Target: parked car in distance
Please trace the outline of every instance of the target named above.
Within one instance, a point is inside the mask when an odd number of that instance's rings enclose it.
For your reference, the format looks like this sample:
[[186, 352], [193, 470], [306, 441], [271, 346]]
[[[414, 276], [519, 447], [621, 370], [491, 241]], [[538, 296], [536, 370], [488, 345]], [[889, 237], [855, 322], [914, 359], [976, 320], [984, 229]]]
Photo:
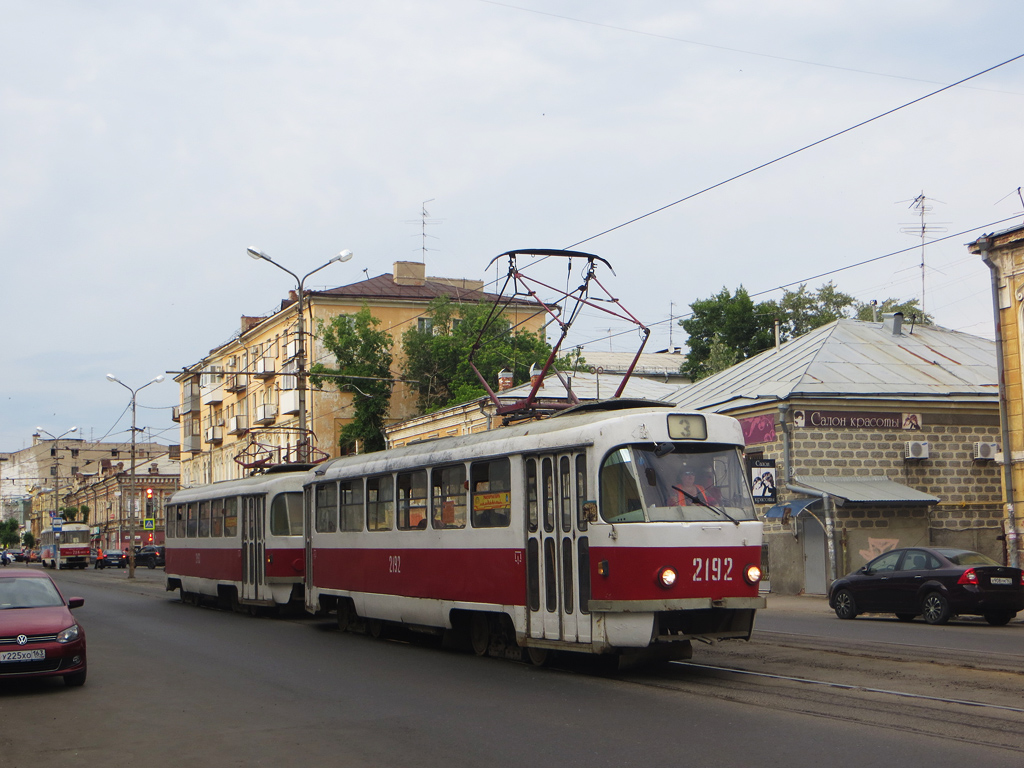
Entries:
[[163, 546], [146, 545], [136, 551], [135, 558], [135, 563], [137, 567], [145, 566], [151, 569], [156, 567], [165, 565], [165, 555]]
[[894, 613], [900, 621], [910, 621], [921, 615], [928, 624], [943, 624], [956, 615], [981, 615], [992, 625], [1005, 625], [1024, 609], [1024, 570], [998, 564], [983, 554], [963, 549], [916, 547], [890, 550], [871, 561], [863, 567], [833, 582], [829, 590], [829, 604], [840, 619], [851, 619], [862, 613]]
[[67, 686], [80, 686], [86, 681], [87, 667], [85, 631], [70, 612], [84, 604], [84, 598], [74, 597], [66, 600], [48, 574], [37, 569], [0, 569], [0, 680], [14, 678], [62, 676]]
[[98, 556], [98, 551], [94, 549], [90, 551], [90, 559], [95, 569], [101, 569], [109, 567], [114, 567], [123, 568], [127, 566], [127, 560], [123, 551], [115, 550], [99, 550], [104, 554], [102, 558]]

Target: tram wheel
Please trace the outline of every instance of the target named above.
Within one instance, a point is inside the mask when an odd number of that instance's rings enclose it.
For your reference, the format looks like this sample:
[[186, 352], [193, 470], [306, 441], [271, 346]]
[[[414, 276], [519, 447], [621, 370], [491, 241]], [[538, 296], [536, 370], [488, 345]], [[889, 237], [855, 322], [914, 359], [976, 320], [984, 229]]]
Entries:
[[375, 639], [379, 639], [383, 633], [383, 621], [376, 619], [372, 619], [368, 621], [368, 634]]
[[548, 663], [552, 655], [549, 649], [533, 647], [526, 647], [526, 655], [531, 664], [535, 666], [546, 666]]
[[490, 625], [489, 618], [486, 614], [477, 612], [472, 614], [470, 622], [470, 639], [474, 653], [478, 656], [483, 656], [487, 655], [490, 644]]

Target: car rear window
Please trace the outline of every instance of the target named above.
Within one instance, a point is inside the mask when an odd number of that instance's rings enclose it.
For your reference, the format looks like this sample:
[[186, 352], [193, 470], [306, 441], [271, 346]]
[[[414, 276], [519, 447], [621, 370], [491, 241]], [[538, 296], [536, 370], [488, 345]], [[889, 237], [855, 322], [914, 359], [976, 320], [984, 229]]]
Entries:
[[999, 564], [990, 558], [980, 553], [962, 550], [947, 550], [939, 549], [937, 551], [956, 565], [972, 566], [973, 565], [989, 565], [998, 566]]

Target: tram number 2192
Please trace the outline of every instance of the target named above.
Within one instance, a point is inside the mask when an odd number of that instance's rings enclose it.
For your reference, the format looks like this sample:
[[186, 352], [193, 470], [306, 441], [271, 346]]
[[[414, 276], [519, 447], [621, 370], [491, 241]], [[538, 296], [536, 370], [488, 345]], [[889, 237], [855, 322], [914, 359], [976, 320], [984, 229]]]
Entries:
[[401, 557], [397, 555], [390, 555], [388, 558], [389, 573], [394, 574], [401, 574]]
[[706, 582], [729, 581], [733, 570], [733, 561], [731, 557], [722, 558], [718, 557], [706, 558], [694, 557], [693, 562], [694, 571], [693, 582]]

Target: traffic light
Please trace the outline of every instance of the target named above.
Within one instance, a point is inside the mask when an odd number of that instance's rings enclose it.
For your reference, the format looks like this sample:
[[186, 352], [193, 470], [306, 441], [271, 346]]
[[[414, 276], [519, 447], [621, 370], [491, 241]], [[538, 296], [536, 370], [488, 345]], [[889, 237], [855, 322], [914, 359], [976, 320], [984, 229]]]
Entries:
[[146, 517], [151, 517], [154, 511], [153, 494], [154, 493], [153, 488], [149, 487], [145, 489], [145, 499], [146, 497], [145, 507]]

